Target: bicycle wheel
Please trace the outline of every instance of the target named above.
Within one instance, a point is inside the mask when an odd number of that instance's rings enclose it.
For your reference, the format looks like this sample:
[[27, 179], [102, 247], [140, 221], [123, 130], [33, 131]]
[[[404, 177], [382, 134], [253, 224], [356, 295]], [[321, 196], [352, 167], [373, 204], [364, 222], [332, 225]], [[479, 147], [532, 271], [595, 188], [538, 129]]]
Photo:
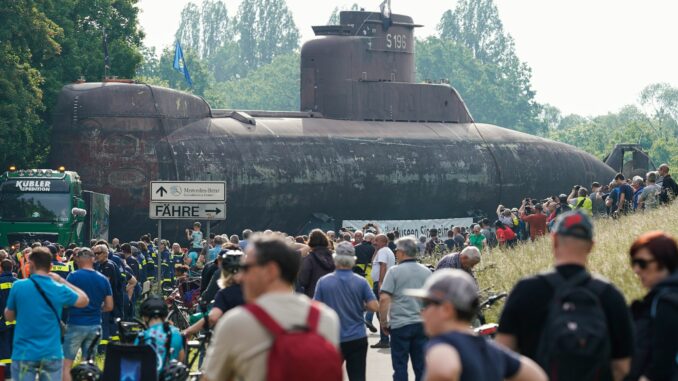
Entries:
[[167, 320], [173, 324], [177, 328], [182, 331], [189, 327], [189, 322], [187, 317], [178, 309], [176, 305], [174, 305], [171, 310], [167, 318]]

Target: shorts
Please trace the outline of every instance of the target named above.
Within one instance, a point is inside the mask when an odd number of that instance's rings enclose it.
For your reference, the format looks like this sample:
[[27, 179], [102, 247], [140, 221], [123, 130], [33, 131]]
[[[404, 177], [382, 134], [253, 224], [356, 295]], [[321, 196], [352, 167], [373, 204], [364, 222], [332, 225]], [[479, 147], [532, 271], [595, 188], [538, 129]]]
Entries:
[[[90, 346], [97, 336], [101, 334], [101, 326], [99, 325], [88, 326], [72, 325], [68, 325], [65, 333], [63, 346], [64, 358], [70, 360], [75, 360], [79, 350], [82, 350], [82, 357], [86, 358]], [[95, 345], [92, 354], [95, 355], [97, 349]]]

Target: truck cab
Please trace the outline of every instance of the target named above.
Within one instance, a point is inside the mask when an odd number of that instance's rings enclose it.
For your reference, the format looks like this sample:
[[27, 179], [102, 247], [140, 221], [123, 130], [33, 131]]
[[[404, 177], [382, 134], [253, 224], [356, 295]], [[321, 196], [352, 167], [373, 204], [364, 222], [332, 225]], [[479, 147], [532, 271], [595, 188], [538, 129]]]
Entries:
[[[92, 196], [82, 190], [80, 176], [75, 172], [67, 171], [62, 167], [58, 170], [46, 169], [36, 169], [18, 170], [11, 168], [0, 177], [0, 246], [5, 247], [18, 242], [23, 246], [36, 241], [48, 241], [66, 246], [71, 242], [81, 245], [90, 237], [100, 238], [102, 229], [108, 232], [108, 196], [100, 195], [106, 205], [95, 211], [92, 210]], [[97, 219], [97, 232], [92, 232], [91, 218]], [[92, 212], [99, 214], [92, 217]]]

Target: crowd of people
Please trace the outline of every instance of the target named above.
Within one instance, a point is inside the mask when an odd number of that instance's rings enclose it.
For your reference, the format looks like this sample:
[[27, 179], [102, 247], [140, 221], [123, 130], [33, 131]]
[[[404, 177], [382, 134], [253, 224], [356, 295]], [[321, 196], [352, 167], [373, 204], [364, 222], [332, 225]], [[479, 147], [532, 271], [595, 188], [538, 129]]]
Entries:
[[[95, 241], [81, 247], [42, 242], [0, 250], [0, 306], [5, 311], [0, 324], [0, 363], [7, 365], [5, 375], [15, 380], [70, 380], [75, 359], [97, 343], [103, 348], [119, 339], [116, 321], [140, 318], [146, 325], [135, 344], [151, 346], [156, 353], [155, 374], [188, 376], [175, 370], [187, 358], [186, 340], [208, 330], [212, 335], [201, 368], [203, 380], [342, 380], [342, 363], [349, 380], [366, 380], [368, 331], [380, 334], [372, 349], [390, 349], [394, 381], [407, 380], [409, 363], [417, 380], [670, 380], [678, 377], [678, 245], [673, 237], [659, 231], [641, 234], [629, 249], [630, 268], [648, 291], [645, 297], [628, 307], [623, 295], [613, 284], [587, 271], [587, 258], [593, 245], [593, 218], [612, 217], [660, 207], [678, 193], [678, 187], [663, 164], [658, 172], [628, 181], [620, 174], [608, 187], [593, 183], [590, 191], [575, 185], [569, 194], [541, 200], [524, 199], [519, 208], [498, 207], [496, 222], [484, 219], [469, 227], [450, 227], [445, 241], [432, 229], [429, 239], [382, 232], [372, 223], [357, 231], [312, 231], [305, 237], [270, 231], [204, 237], [199, 222], [187, 231], [183, 243], [172, 243], [142, 235], [138, 241]], [[528, 242], [550, 232], [555, 269], [521, 280], [509, 294], [498, 323], [498, 333], [494, 341], [474, 335], [472, 328], [480, 302], [479, 287], [473, 269], [489, 249], [498, 245], [512, 247], [520, 241]], [[211, 303], [203, 318], [181, 331], [168, 322], [168, 304], [164, 298], [147, 291], [152, 285], [179, 290], [185, 306], [197, 306], [197, 299]], [[423, 265], [422, 258], [437, 259], [435, 265]]]
[[495, 247], [512, 247], [521, 242], [533, 241], [538, 237], [548, 234], [552, 229], [557, 217], [566, 211], [581, 210], [592, 218], [617, 218], [621, 215], [627, 215], [655, 209], [673, 200], [678, 193], [678, 186], [671, 176], [669, 166], [663, 163], [657, 171], [649, 171], [644, 178], [638, 175], [629, 180], [619, 172], [609, 184], [602, 185], [596, 181], [591, 184], [590, 190], [583, 186], [574, 185], [569, 194], [556, 195], [543, 199], [524, 198], [519, 206], [511, 208], [499, 204], [496, 211], [497, 219], [493, 221], [486, 217], [469, 227], [452, 227], [447, 232], [447, 238], [443, 241], [436, 228], [429, 232], [430, 238], [420, 237], [422, 253], [431, 254], [458, 251], [469, 245], [475, 246], [482, 252], [490, 250]]

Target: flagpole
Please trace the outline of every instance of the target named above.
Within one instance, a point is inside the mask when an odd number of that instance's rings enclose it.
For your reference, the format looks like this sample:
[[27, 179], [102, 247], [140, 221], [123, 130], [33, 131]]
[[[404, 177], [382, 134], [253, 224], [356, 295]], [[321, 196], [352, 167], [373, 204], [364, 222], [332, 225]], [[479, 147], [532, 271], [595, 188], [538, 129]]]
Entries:
[[104, 61], [104, 79], [108, 80], [109, 76], [110, 64], [108, 49], [107, 42], [107, 38], [105, 28], [102, 28], [103, 32], [103, 39]]

